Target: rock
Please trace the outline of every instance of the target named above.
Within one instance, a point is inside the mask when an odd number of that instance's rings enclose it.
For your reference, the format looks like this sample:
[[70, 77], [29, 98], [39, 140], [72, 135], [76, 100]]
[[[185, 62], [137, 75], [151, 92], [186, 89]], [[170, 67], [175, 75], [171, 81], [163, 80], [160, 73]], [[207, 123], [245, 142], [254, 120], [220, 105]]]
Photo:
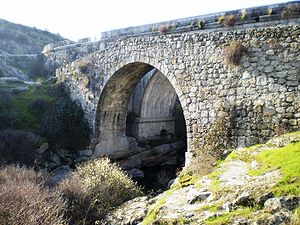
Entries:
[[57, 154], [53, 154], [50, 158], [50, 159], [54, 164], [54, 165], [58, 166], [61, 165], [61, 161], [59, 156]]
[[0, 83], [12, 83], [19, 84], [23, 84], [25, 83], [24, 80], [22, 80], [16, 77], [0, 77]]
[[71, 170], [69, 166], [63, 166], [59, 167], [52, 171], [50, 176], [48, 180], [49, 185], [54, 186], [56, 185], [64, 179], [70, 174]]
[[222, 154], [222, 158], [225, 159], [232, 151], [232, 149], [228, 149], [224, 150], [224, 152]]
[[77, 163], [79, 163], [89, 160], [90, 158], [86, 156], [81, 156], [77, 157], [74, 161]]
[[233, 206], [235, 207], [244, 206], [242, 207], [253, 206], [254, 204], [254, 200], [250, 195], [250, 193], [246, 192], [245, 191], [242, 195], [238, 196], [238, 198], [234, 201]]
[[280, 199], [281, 198], [270, 198], [272, 199], [268, 199], [264, 204], [265, 209], [266, 209], [272, 213], [277, 212], [282, 209], [282, 205]]
[[295, 134], [297, 135], [283, 135], [279, 137], [275, 137], [268, 141], [266, 144], [272, 146], [283, 147], [293, 142], [295, 142], [300, 141], [300, 134]]
[[144, 197], [139, 197], [129, 201], [123, 204], [116, 209], [109, 213], [101, 224], [106, 225], [112, 225], [116, 224], [121, 225], [130, 225], [139, 224], [143, 219], [146, 215], [148, 206], [149, 204], [149, 200], [147, 196], [142, 196]]
[[286, 196], [288, 197], [284, 197], [281, 203], [283, 204], [286, 209], [291, 210], [295, 210], [296, 208], [300, 206], [300, 196]]
[[44, 82], [47, 84], [55, 84], [57, 80], [57, 77], [53, 76], [51, 77], [50, 77]]
[[198, 202], [202, 201], [206, 199], [210, 196], [211, 196], [212, 193], [207, 191], [205, 192], [201, 192], [197, 194], [191, 198], [188, 196], [187, 195], [188, 203], [193, 204], [197, 202]]
[[123, 160], [119, 161], [119, 165], [124, 169], [126, 170], [134, 168], [140, 168], [146, 166], [158, 166], [162, 165], [171, 158], [175, 157], [177, 155], [177, 151], [185, 148], [185, 144], [181, 142], [175, 142], [173, 143], [160, 145], [150, 150], [139, 153], [129, 157]]
[[45, 152], [49, 149], [49, 144], [47, 143], [42, 143], [42, 144], [37, 150], [37, 151], [39, 154], [43, 154]]
[[127, 174], [130, 176], [128, 177], [135, 178], [143, 178], [144, 176], [144, 172], [138, 169], [134, 168], [135, 169], [132, 169], [128, 171], [127, 170]]
[[169, 181], [167, 185], [167, 189], [170, 189], [174, 183], [175, 183], [176, 179], [173, 179]]
[[70, 154], [68, 150], [64, 149], [58, 149], [60, 150], [56, 150], [58, 151], [56, 152], [58, 156], [64, 159], [65, 158], [70, 156]]
[[18, 87], [11, 89], [11, 90], [13, 94], [18, 94], [19, 93], [28, 91], [30, 89], [27, 87]]
[[82, 151], [78, 151], [77, 155], [78, 153], [78, 156], [86, 156], [88, 157], [92, 156], [93, 152], [92, 150], [80, 150]]
[[251, 169], [255, 170], [259, 168], [259, 163], [256, 163], [258, 162], [254, 160], [254, 161], [251, 162]]
[[233, 208], [233, 204], [231, 202], [227, 202], [222, 205], [223, 210], [225, 210], [227, 212], [231, 212]]
[[260, 196], [259, 197], [256, 201], [258, 205], [263, 206], [264, 206], [265, 202], [269, 199], [274, 197], [274, 194], [271, 192], [268, 193], [264, 195]]
[[131, 137], [125, 137], [121, 136], [123, 137], [113, 137], [106, 140], [102, 140], [101, 142], [96, 145], [94, 153], [93, 152], [93, 157], [102, 157], [106, 156], [112, 159], [118, 159], [130, 156], [135, 154], [138, 153], [138, 148], [137, 143], [135, 138]]

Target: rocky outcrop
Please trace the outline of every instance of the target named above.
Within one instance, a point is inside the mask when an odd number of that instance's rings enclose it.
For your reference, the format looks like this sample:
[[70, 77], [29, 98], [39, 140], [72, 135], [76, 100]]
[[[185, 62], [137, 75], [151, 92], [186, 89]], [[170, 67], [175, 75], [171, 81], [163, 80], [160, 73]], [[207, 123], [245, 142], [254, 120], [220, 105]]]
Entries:
[[[276, 145], [269, 143], [275, 143], [280, 142], [282, 146], [290, 146], [293, 148], [295, 142], [299, 147], [299, 132], [291, 135], [286, 135], [270, 140], [268, 144], [245, 149], [241, 149], [237, 150], [231, 155], [211, 174], [199, 178], [183, 173], [180, 178], [177, 178], [170, 189], [152, 199], [142, 198], [138, 198], [121, 206], [109, 214], [105, 221], [105, 224], [138, 224], [142, 225], [153, 224], [190, 224], [194, 225], [205, 224], [250, 224], [269, 225], [290, 224], [293, 220], [296, 225], [299, 221], [296, 210], [299, 210], [300, 204], [300, 198], [298, 195], [290, 194], [275, 195], [275, 191], [284, 175], [280, 169], [275, 167], [272, 170], [264, 172], [258, 175], [253, 175], [253, 171], [260, 170], [264, 166], [263, 161], [257, 160], [258, 155], [267, 153], [274, 150], [281, 151]], [[300, 177], [298, 173], [291, 182], [299, 182]], [[296, 163], [290, 172], [293, 174], [297, 168]], [[251, 166], [254, 160], [261, 163], [256, 163], [255, 168]], [[293, 157], [299, 158], [299, 150]], [[288, 150], [286, 154], [292, 154]]]

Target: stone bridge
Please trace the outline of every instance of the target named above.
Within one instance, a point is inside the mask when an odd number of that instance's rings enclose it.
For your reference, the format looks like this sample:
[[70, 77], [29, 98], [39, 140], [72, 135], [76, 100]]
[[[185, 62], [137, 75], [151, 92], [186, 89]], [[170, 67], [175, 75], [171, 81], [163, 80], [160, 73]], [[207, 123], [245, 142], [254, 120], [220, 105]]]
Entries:
[[[148, 159], [154, 158], [162, 163], [170, 165], [180, 157], [186, 149], [186, 164], [213, 124], [221, 122], [225, 114], [229, 119], [226, 134], [231, 146], [246, 146], [262, 142], [285, 129], [295, 130], [300, 128], [300, 35], [299, 1], [290, 3], [201, 16], [142, 26], [104, 32], [100, 41], [89, 44], [73, 44], [46, 49], [44, 53], [50, 62], [55, 61], [62, 66], [55, 71], [58, 79], [66, 84], [73, 98], [83, 107], [86, 116], [93, 130], [93, 138], [91, 148], [95, 149], [94, 156], [108, 156], [112, 158], [125, 161], [123, 165], [129, 167], [131, 162], [138, 167], [155, 165], [145, 163], [144, 157]], [[240, 61], [232, 65], [226, 60], [236, 43], [241, 46], [244, 53]], [[79, 54], [68, 54], [77, 50]], [[172, 151], [178, 152], [172, 155]]]

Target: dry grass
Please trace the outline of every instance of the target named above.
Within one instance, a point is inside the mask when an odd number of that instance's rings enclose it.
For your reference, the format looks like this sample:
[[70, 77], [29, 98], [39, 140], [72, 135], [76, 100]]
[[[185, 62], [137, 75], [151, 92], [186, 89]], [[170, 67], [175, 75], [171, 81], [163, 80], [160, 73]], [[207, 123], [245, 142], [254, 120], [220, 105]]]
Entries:
[[67, 215], [71, 217], [71, 223], [76, 224], [90, 224], [102, 217], [110, 210], [126, 201], [136, 197], [142, 194], [140, 189], [117, 165], [112, 163], [106, 158], [96, 159], [85, 163], [79, 166], [71, 176], [60, 184], [60, 189], [67, 201], [69, 206]]
[[231, 14], [232, 15], [225, 16], [223, 19], [222, 24], [226, 27], [230, 27], [235, 25], [233, 24], [235, 24], [237, 20], [236, 16]]
[[290, 5], [289, 5], [283, 9], [281, 13], [281, 17], [284, 18], [288, 19], [289, 18], [293, 18], [300, 14], [300, 4], [292, 4]]
[[166, 24], [162, 25], [160, 25], [159, 30], [160, 33], [163, 34], [167, 34], [167, 33], [170, 29], [170, 25]]
[[231, 66], [239, 66], [243, 55], [248, 52], [248, 48], [238, 41], [232, 41], [230, 44], [225, 47], [223, 53], [224, 57], [224, 61], [226, 65]]
[[65, 204], [64, 203], [58, 192], [49, 190], [45, 185], [45, 178], [43, 174], [37, 173], [31, 169], [27, 169], [24, 167], [14, 166], [1, 167], [0, 170], [0, 224], [11, 225], [34, 225], [39, 224], [48, 225], [60, 225], [67, 224], [67, 222], [63, 217], [63, 213]]

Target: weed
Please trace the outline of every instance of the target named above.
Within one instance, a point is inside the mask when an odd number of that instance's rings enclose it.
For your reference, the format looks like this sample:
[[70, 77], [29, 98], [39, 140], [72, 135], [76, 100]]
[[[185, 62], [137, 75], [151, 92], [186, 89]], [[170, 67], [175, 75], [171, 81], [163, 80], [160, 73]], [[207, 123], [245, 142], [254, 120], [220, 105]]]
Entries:
[[217, 21], [219, 25], [220, 24], [221, 25], [222, 24], [224, 20], [224, 16], [219, 16]]
[[223, 19], [222, 23], [225, 27], [229, 27], [234, 26], [237, 20], [236, 16], [232, 14], [231, 15], [225, 16]]
[[293, 18], [300, 14], [300, 4], [291, 4], [289, 5], [283, 9], [281, 13], [281, 17], [286, 19]]
[[267, 15], [270, 16], [273, 14], [273, 9], [272, 8], [268, 8], [267, 11]]
[[163, 24], [165, 25], [160, 25], [159, 30], [160, 33], [166, 35], [164, 34], [168, 34], [167, 33], [170, 29], [170, 25], [168, 24]]
[[197, 27], [200, 29], [204, 28], [204, 22], [200, 20], [197, 20]]
[[242, 21], [247, 19], [247, 13], [246, 9], [243, 9], [242, 12], [241, 19]]
[[248, 48], [238, 41], [231, 41], [224, 49], [223, 53], [224, 57], [224, 61], [226, 65], [231, 66], [239, 66], [240, 64], [240, 62], [244, 54], [248, 52]]

